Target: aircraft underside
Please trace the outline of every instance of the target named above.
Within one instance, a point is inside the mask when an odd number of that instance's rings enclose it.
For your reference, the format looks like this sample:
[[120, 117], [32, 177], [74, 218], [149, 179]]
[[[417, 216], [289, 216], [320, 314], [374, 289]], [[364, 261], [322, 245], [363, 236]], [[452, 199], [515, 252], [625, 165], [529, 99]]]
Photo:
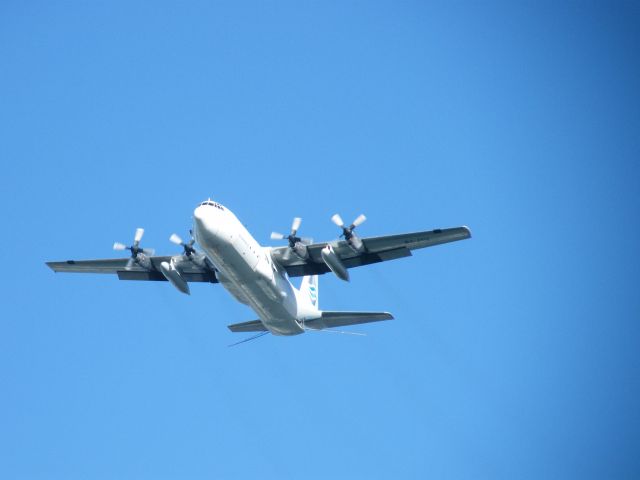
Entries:
[[[57, 272], [100, 273], [116, 274], [120, 280], [167, 281], [182, 293], [190, 294], [189, 282], [220, 283], [237, 300], [253, 309], [259, 319], [227, 325], [232, 332], [260, 332], [283, 336], [297, 335], [308, 330], [320, 330], [393, 319], [392, 315], [386, 312], [343, 312], [320, 310], [318, 300], [318, 276], [330, 272], [341, 280], [350, 281], [349, 269], [357, 267], [411, 256], [413, 250], [470, 238], [471, 234], [467, 226], [376, 237], [360, 238], [353, 230], [367, 219], [361, 214], [350, 225], [346, 226], [338, 214], [331, 219], [342, 231], [341, 239], [329, 242], [314, 243], [312, 239], [298, 236], [301, 219], [295, 217], [289, 236], [272, 232], [271, 239], [288, 240], [288, 245], [279, 247], [262, 247], [246, 229], [233, 213], [217, 202], [206, 200], [194, 210], [194, 227], [191, 240], [187, 243], [174, 233], [170, 238], [171, 243], [182, 246], [184, 253], [170, 256], [157, 256], [153, 249], [141, 248], [140, 243], [145, 230], [137, 228], [131, 247], [117, 242], [113, 245], [115, 250], [129, 250], [132, 255], [128, 258], [48, 262], [48, 266]], [[300, 287], [296, 289], [289, 279], [298, 276], [302, 277]], [[194, 246], [196, 240], [203, 252], [198, 252]]]

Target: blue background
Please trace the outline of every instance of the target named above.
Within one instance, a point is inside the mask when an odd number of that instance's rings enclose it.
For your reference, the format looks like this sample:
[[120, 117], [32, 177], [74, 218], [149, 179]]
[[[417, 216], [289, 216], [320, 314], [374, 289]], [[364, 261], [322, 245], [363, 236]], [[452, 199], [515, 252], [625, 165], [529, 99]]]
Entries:
[[[638, 2], [255, 2], [5, 2], [0, 5], [0, 123], [2, 263], [0, 326], [0, 477], [13, 479], [268, 478], [639, 478], [640, 471], [638, 236], [640, 203], [640, 10]], [[417, 252], [413, 258], [353, 270], [350, 285], [326, 275], [320, 279], [320, 305], [326, 309], [389, 310], [398, 320], [359, 327], [369, 336], [310, 334], [292, 338], [268, 337], [230, 349], [226, 345], [243, 337], [227, 332], [226, 324], [256, 318], [218, 285], [194, 284], [189, 298], [164, 283], [120, 282], [112, 276], [52, 274], [44, 261], [117, 256], [111, 243], [131, 241], [136, 226], [146, 227], [143, 244], [164, 253], [178, 252], [167, 240], [172, 231], [186, 236], [195, 204], [210, 196], [233, 210], [262, 244], [271, 244], [269, 232], [286, 230], [295, 215], [304, 217], [301, 234], [328, 241], [339, 233], [328, 218], [339, 211], [347, 220], [366, 212], [362, 235], [378, 235], [468, 224], [473, 239]]]

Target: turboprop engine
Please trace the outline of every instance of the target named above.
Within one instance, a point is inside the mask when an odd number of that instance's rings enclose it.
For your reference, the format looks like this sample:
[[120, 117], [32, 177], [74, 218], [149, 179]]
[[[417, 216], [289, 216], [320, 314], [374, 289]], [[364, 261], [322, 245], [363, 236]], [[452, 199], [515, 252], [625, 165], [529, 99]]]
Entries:
[[289, 260], [291, 251], [298, 257], [303, 260], [307, 259], [309, 255], [307, 245], [313, 244], [313, 239], [306, 237], [298, 237], [297, 233], [302, 221], [300, 217], [294, 217], [290, 234], [286, 235], [276, 232], [271, 232], [271, 239], [276, 240], [280, 240], [287, 239], [290, 247], [285, 251], [284, 260]]
[[176, 233], [172, 234], [169, 240], [175, 244], [183, 247], [184, 251], [183, 256], [173, 257], [178, 265], [185, 261], [189, 261], [201, 268], [213, 270], [213, 268], [209, 263], [203, 253], [198, 253], [196, 249], [193, 246], [195, 242], [192, 230], [189, 231], [191, 238], [187, 244]]
[[180, 270], [180, 267], [190, 262], [199, 267], [207, 269], [210, 268], [207, 262], [205, 255], [197, 252], [194, 247], [195, 239], [191, 236], [190, 242], [186, 243], [175, 233], [168, 239], [174, 244], [182, 246], [185, 252], [181, 255], [173, 256], [169, 262], [165, 261], [161, 262], [160, 267], [161, 272], [170, 283], [181, 292], [190, 295], [190, 289], [188, 283], [183, 277]]
[[137, 264], [143, 268], [148, 270], [152, 268], [152, 265], [149, 256], [153, 256], [155, 252], [155, 249], [141, 248], [140, 243], [144, 233], [144, 228], [137, 228], [134, 237], [134, 241], [132, 245], [128, 246], [119, 242], [115, 242], [112, 249], [119, 251], [128, 250], [132, 253], [125, 267], [126, 270], [130, 270], [133, 265]]
[[366, 216], [362, 214], [355, 219], [349, 227], [345, 226], [344, 222], [339, 214], [336, 214], [331, 217], [332, 222], [337, 226], [342, 229], [343, 232], [341, 236], [343, 236], [351, 248], [355, 253], [362, 253], [365, 249], [364, 245], [361, 239], [355, 234], [354, 229], [366, 220]]
[[321, 251], [321, 255], [324, 262], [335, 275], [340, 279], [345, 281], [349, 281], [349, 275], [348, 271], [331, 245], [332, 244], [327, 244]]

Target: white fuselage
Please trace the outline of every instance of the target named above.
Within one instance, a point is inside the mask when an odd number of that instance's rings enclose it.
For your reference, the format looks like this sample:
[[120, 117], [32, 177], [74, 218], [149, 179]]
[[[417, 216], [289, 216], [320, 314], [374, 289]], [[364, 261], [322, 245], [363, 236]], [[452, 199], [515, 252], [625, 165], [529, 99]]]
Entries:
[[239, 301], [251, 307], [269, 331], [276, 335], [296, 335], [304, 332], [304, 321], [317, 318], [321, 315], [317, 308], [294, 287], [289, 280], [284, 269], [271, 259], [270, 247], [261, 247], [233, 213], [218, 203], [209, 201], [197, 207], [194, 212], [194, 231], [196, 240], [217, 270], [216, 276], [222, 285]]

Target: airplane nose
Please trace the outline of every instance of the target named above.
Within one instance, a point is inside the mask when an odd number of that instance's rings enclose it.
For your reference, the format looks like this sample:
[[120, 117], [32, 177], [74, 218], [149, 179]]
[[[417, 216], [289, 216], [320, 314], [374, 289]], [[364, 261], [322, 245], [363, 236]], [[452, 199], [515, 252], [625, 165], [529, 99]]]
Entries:
[[203, 206], [198, 206], [194, 211], [194, 219], [198, 222], [202, 223], [205, 216], [205, 210]]
[[203, 206], [198, 206], [194, 211], [194, 225], [196, 231], [201, 231], [206, 229], [209, 222], [207, 220], [207, 207]]
[[211, 207], [201, 205], [196, 208], [193, 213], [195, 237], [199, 244], [208, 243], [216, 238], [218, 232], [216, 227], [217, 223], [215, 218], [211, 218], [215, 215]]

